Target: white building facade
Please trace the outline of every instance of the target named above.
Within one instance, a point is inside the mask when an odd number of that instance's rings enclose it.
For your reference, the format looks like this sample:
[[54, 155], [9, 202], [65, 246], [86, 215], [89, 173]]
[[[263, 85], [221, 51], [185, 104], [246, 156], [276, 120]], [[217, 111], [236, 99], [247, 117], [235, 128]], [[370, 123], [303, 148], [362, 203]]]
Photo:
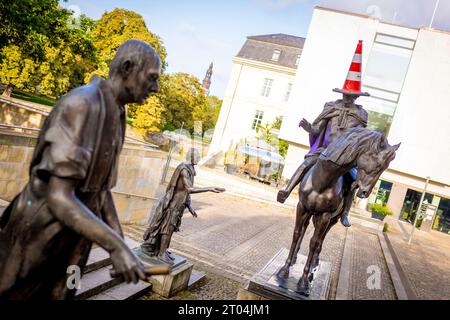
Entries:
[[299, 61], [303, 45], [305, 39], [298, 37], [282, 34], [275, 34], [271, 35], [255, 36], [248, 37], [240, 52], [233, 58], [232, 70], [220, 113], [208, 153], [212, 154], [223, 153], [231, 149], [243, 139], [250, 139], [255, 138], [258, 125], [270, 124], [285, 113], [295, 78], [297, 65]]
[[[402, 143], [396, 157], [377, 185], [375, 192], [380, 191], [386, 196], [385, 201], [399, 219], [409, 219], [417, 206], [426, 178], [431, 177], [425, 198], [431, 204], [435, 206], [436, 212], [432, 219], [433, 228], [445, 232], [450, 232], [450, 149], [448, 145], [450, 141], [450, 33], [426, 28], [417, 29], [384, 23], [370, 17], [317, 7], [314, 11], [302, 53], [290, 100], [284, 115], [279, 137], [290, 143], [282, 176], [289, 179], [309, 149], [308, 134], [298, 127], [299, 120], [304, 117], [311, 122], [320, 114], [325, 102], [338, 99], [343, 96], [331, 90], [336, 87], [342, 87], [358, 40], [363, 40], [363, 57], [362, 90], [370, 93], [372, 97], [361, 97], [357, 100], [369, 113], [369, 128], [384, 132], [391, 144]], [[375, 195], [370, 201], [377, 200]]]

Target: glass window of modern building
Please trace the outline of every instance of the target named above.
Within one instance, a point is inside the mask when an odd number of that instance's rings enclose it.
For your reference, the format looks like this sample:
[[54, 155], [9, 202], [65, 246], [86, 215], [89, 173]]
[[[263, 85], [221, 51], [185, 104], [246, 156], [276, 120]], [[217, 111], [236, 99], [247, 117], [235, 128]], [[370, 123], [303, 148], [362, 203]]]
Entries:
[[386, 205], [389, 199], [390, 193], [392, 189], [393, 183], [382, 180], [380, 180], [378, 190], [373, 202], [376, 203], [383, 204], [381, 205]]
[[261, 95], [265, 97], [269, 97], [271, 89], [273, 83], [273, 79], [266, 78], [265, 77], [263, 86], [262, 88]]
[[262, 121], [264, 113], [263, 111], [257, 110], [254, 117], [252, 124], [252, 130], [257, 130]]
[[369, 113], [369, 128], [387, 134], [389, 130], [402, 89], [414, 48], [415, 41], [390, 35], [382, 34], [377, 34], [372, 48], [369, 57], [364, 75], [364, 79], [363, 90], [370, 92], [371, 97], [361, 97], [361, 102], [365, 106]]
[[441, 198], [434, 221], [433, 228], [435, 230], [449, 234], [450, 234], [450, 199]]

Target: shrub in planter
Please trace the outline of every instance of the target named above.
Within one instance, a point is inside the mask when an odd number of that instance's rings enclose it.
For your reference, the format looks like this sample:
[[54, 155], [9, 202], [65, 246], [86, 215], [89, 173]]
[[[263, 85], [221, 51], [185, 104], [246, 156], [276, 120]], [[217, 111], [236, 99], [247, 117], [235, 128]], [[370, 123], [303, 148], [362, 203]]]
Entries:
[[378, 219], [380, 220], [384, 220], [384, 218], [388, 215], [393, 215], [393, 213], [390, 209], [390, 208], [385, 205], [379, 204], [371, 204], [369, 207], [372, 213], [372, 218]]

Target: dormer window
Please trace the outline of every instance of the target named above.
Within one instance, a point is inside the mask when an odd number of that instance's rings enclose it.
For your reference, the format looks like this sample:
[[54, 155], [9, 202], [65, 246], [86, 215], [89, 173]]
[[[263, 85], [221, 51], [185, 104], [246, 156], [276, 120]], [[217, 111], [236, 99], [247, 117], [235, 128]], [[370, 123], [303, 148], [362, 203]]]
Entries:
[[271, 60], [274, 61], [279, 61], [280, 56], [281, 54], [281, 50], [276, 49], [274, 50], [273, 51]]

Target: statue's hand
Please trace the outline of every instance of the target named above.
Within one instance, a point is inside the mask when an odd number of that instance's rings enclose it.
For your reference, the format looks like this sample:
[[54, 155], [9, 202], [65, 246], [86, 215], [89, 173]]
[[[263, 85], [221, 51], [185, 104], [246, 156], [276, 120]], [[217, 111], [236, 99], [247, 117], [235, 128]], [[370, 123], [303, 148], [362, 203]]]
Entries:
[[124, 248], [120, 248], [111, 252], [110, 256], [114, 269], [110, 271], [111, 277], [122, 277], [127, 284], [131, 282], [136, 283], [140, 280], [147, 280], [147, 277], [144, 265], [142, 263], [132, 252], [129, 248], [125, 247]]
[[193, 210], [192, 209], [191, 214], [194, 218], [197, 218], [198, 217], [197, 213]]
[[226, 191], [227, 190], [223, 188], [213, 187], [211, 191], [215, 193], [221, 193]]
[[299, 127], [303, 128], [306, 132], [310, 133], [312, 128], [311, 124], [305, 119], [304, 118], [300, 121], [299, 126]]

